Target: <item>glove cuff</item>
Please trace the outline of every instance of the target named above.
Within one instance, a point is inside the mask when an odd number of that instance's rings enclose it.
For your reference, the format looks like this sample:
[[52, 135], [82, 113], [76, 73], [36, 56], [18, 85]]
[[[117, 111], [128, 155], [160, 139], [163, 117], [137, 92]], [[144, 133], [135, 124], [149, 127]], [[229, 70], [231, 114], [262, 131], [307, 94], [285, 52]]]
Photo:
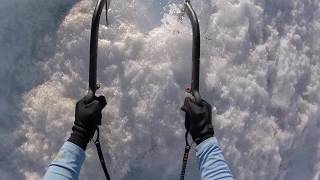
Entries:
[[198, 145], [207, 139], [213, 137], [214, 135], [213, 131], [212, 133], [209, 133], [201, 137], [195, 138], [194, 141], [196, 144], [197, 145]]
[[77, 145], [85, 151], [88, 143], [89, 143], [89, 142], [91, 138], [92, 137], [90, 137], [85, 133], [77, 130], [79, 129], [75, 127], [72, 127], [73, 131], [70, 136], [68, 140], [67, 141], [71, 142]]

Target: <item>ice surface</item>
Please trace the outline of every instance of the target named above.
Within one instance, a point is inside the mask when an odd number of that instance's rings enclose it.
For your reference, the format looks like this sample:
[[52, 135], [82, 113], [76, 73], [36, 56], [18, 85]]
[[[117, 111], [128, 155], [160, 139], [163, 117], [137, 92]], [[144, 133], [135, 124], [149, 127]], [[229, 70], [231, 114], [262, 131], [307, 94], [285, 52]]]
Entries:
[[[203, 97], [215, 107], [215, 129], [217, 137], [236, 179], [243, 180], [305, 180], [320, 180], [320, 94], [320, 44], [318, 40], [320, 36], [320, 2], [309, 0], [214, 0], [200, 1], [192, 0], [200, 21], [201, 37], [201, 81], [200, 90]], [[103, 113], [102, 138], [103, 149], [113, 179], [155, 179], [159, 180], [178, 179], [184, 142], [183, 115], [179, 109], [184, 97], [184, 90], [190, 82], [191, 58], [191, 29], [187, 17], [179, 22], [178, 13], [182, 1], [136, 0], [112, 1], [109, 16], [110, 26], [106, 27], [102, 16], [100, 31], [98, 63], [98, 79], [102, 87], [99, 92], [107, 97], [108, 104]], [[48, 1], [30, 0], [23, 2], [12, 0], [2, 0], [0, 7], [0, 52], [1, 58], [0, 77], [3, 84], [0, 88], [1, 137], [0, 154], [0, 179], [41, 179], [46, 167], [69, 134], [72, 126], [75, 102], [87, 93], [88, 76], [90, 25], [95, 2], [90, 0]], [[103, 175], [93, 146], [87, 150], [87, 159], [82, 170], [81, 179], [103, 179]], [[191, 157], [186, 179], [200, 179], [193, 151]]]

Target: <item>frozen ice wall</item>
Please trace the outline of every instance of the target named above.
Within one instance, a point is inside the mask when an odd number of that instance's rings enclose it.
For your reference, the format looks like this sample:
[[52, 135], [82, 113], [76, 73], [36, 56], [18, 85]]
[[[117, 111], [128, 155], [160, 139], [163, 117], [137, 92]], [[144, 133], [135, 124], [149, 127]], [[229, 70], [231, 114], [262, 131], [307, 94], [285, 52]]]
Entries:
[[[320, 2], [309, 0], [210, 0], [202, 1], [192, 0], [200, 21], [201, 37], [201, 95], [215, 107], [215, 132], [236, 179], [243, 180], [303, 180], [320, 180], [320, 108], [320, 44], [317, 40], [320, 36]], [[177, 14], [182, 1], [136, 0], [112, 1], [109, 16], [110, 26], [106, 27], [102, 16], [100, 31], [98, 63], [98, 76], [101, 87], [98, 93], [107, 96], [108, 104], [103, 113], [102, 137], [103, 149], [113, 179], [155, 179], [159, 180], [178, 179], [184, 142], [183, 114], [179, 110], [184, 98], [184, 90], [190, 82], [191, 58], [191, 41], [192, 33], [187, 17], [180, 22]], [[0, 42], [6, 45], [0, 47], [1, 66], [0, 77], [5, 86], [0, 87], [1, 140], [7, 142], [1, 145], [0, 179], [41, 179], [46, 167], [70, 133], [76, 101], [87, 93], [88, 76], [90, 25], [95, 2], [91, 0], [73, 1], [54, 1], [47, 3], [35, 0], [30, 0], [22, 5], [17, 2], [2, 0], [0, 17]], [[88, 146], [86, 163], [82, 169], [81, 179], [104, 179], [93, 144]], [[187, 173], [187, 179], [200, 179], [193, 151]], [[5, 12], [13, 12], [13, 16], [7, 16]]]

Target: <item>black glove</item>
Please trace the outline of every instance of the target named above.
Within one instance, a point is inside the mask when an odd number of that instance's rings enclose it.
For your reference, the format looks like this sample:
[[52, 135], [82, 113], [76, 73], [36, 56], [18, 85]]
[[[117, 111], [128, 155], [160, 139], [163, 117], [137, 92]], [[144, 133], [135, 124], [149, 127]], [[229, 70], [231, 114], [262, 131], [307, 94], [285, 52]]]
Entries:
[[75, 112], [75, 118], [74, 125], [72, 128], [73, 133], [72, 131], [70, 138], [67, 140], [77, 145], [83, 149], [84, 150], [85, 150], [88, 143], [93, 136], [95, 132], [98, 125], [101, 125], [101, 120], [102, 116], [101, 112], [104, 107], [105, 107], [107, 103], [104, 96], [99, 96], [101, 97], [95, 97], [91, 100], [87, 97], [82, 98], [81, 100], [77, 102]]
[[184, 105], [180, 108], [186, 113], [185, 118], [185, 126], [188, 131], [190, 131], [190, 133], [193, 139], [197, 145], [214, 135], [214, 131], [211, 120], [212, 120], [212, 108], [210, 104], [203, 100], [201, 100], [200, 104], [196, 104], [190, 97], [186, 97], [184, 103]]

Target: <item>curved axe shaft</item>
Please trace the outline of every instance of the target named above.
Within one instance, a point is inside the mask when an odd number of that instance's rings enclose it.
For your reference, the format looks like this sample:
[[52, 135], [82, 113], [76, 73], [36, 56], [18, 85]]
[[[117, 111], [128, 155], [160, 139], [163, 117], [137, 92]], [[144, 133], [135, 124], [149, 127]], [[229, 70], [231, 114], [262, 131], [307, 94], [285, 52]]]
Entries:
[[199, 83], [200, 63], [200, 32], [198, 19], [196, 14], [189, 0], [185, 1], [185, 10], [190, 20], [192, 27], [193, 37], [192, 56], [192, 74], [191, 89], [191, 93], [194, 97], [197, 104], [201, 102], [201, 97], [199, 91]]
[[98, 89], [97, 82], [97, 57], [98, 47], [99, 29], [100, 19], [103, 8], [106, 4], [106, 20], [108, 25], [108, 20], [107, 15], [110, 1], [108, 0], [98, 0], [92, 19], [91, 31], [90, 46], [90, 57], [89, 76], [89, 87], [88, 96], [91, 98], [89, 99], [94, 98], [96, 90]]

